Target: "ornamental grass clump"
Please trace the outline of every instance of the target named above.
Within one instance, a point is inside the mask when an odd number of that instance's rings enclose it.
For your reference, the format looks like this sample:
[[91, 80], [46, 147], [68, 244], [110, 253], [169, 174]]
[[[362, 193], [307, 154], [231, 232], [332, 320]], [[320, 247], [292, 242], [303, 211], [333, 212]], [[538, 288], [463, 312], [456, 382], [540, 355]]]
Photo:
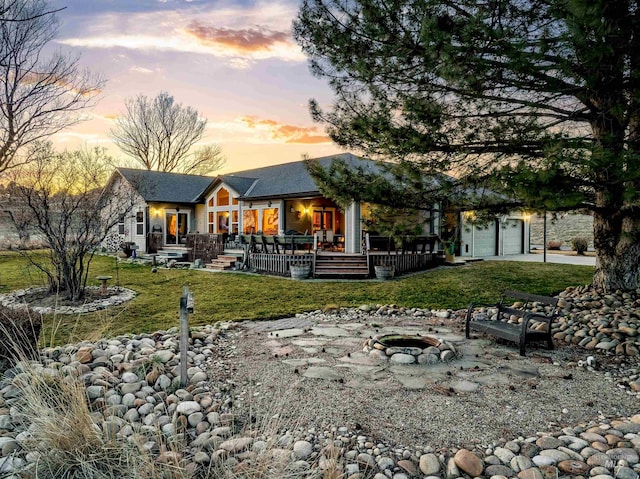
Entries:
[[588, 248], [588, 239], [584, 237], [575, 237], [571, 239], [571, 246], [574, 251], [579, 255], [584, 255]]
[[42, 316], [25, 306], [14, 309], [12, 308], [4, 308], [0, 313], [0, 373], [8, 369], [19, 360], [24, 358], [29, 359], [37, 358], [38, 342], [42, 326]]
[[127, 438], [117, 435], [99, 411], [90, 411], [84, 382], [72, 375], [64, 375], [57, 370], [45, 367], [33, 361], [23, 360], [16, 364], [16, 374], [11, 381], [13, 386], [19, 390], [12, 419], [26, 433], [21, 445], [23, 452], [31, 458], [21, 473], [21, 477], [44, 479], [135, 479], [149, 479], [161, 477], [169, 479], [180, 479], [188, 477], [183, 468], [171, 463], [160, 464], [143, 448], [142, 435], [139, 441], [134, 437]]
[[553, 240], [547, 242], [547, 249], [550, 250], [560, 250], [563, 243], [563, 241], [559, 240]]

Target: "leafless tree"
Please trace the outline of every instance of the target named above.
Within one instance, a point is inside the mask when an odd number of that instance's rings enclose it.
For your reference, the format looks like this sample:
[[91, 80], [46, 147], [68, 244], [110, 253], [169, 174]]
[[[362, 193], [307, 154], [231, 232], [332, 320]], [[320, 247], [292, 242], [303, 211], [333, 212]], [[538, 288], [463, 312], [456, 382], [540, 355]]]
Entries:
[[20, 0], [0, 0], [0, 22], [20, 22], [29, 21], [39, 17], [59, 12], [67, 8], [65, 7], [54, 9], [48, 10], [37, 13], [35, 13], [31, 16], [20, 18], [13, 17], [9, 16], [9, 14], [11, 7], [17, 4]]
[[47, 59], [44, 55], [44, 50], [48, 43], [56, 37], [58, 32], [58, 21], [54, 10], [49, 9], [46, 0], [0, 0], [0, 86], [0, 173], [33, 160], [29, 153], [28, 145], [41, 140], [80, 120], [78, 113], [92, 104], [104, 83], [100, 78], [80, 69], [78, 57], [56, 51]]
[[199, 150], [192, 151], [193, 146], [202, 138], [208, 120], [200, 117], [197, 111], [191, 107], [176, 103], [173, 97], [166, 92], [162, 92], [153, 99], [140, 95], [125, 102], [125, 111], [116, 119], [116, 125], [111, 131], [111, 137], [123, 152], [141, 164], [145, 169], [170, 172], [205, 174], [210, 173], [220, 168], [224, 161], [219, 146], [209, 146]]
[[46, 275], [51, 293], [58, 293], [71, 300], [78, 300], [84, 297], [90, 263], [97, 248], [118, 222], [122, 214], [127, 215], [134, 205], [133, 193], [124, 189], [106, 195], [100, 195], [109, 175], [111, 162], [104, 149], [96, 148], [89, 151], [76, 151], [57, 154], [48, 143], [32, 155], [33, 161], [7, 173], [14, 182], [15, 199], [28, 214], [30, 222], [13, 222], [15, 229], [26, 228], [34, 230], [43, 237], [48, 247], [49, 257], [43, 257], [42, 252], [23, 251], [33, 265]]

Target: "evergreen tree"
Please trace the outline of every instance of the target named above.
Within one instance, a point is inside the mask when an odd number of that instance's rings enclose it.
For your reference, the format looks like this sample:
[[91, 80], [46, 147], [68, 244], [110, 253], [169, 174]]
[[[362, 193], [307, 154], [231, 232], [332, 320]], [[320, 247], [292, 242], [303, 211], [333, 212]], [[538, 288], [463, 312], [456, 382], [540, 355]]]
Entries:
[[[588, 209], [594, 216], [594, 244], [597, 256], [594, 286], [608, 290], [637, 288], [640, 257], [639, 225], [640, 165], [640, 5], [632, 0], [357, 0], [304, 0], [294, 26], [295, 37], [309, 57], [313, 74], [327, 79], [335, 94], [335, 103], [327, 109], [311, 100], [313, 119], [326, 123], [332, 139], [342, 146], [357, 149], [372, 157], [390, 158], [401, 165], [413, 161], [426, 178], [438, 172], [451, 172], [462, 185], [473, 185], [477, 194], [468, 201], [481, 208], [523, 207], [555, 211]], [[502, 194], [487, 196], [484, 187]], [[405, 189], [414, 197], [421, 194], [412, 188]], [[414, 186], [420, 183], [408, 177], [405, 182]], [[333, 189], [341, 189], [334, 179]], [[422, 181], [431, 188], [434, 182]]]

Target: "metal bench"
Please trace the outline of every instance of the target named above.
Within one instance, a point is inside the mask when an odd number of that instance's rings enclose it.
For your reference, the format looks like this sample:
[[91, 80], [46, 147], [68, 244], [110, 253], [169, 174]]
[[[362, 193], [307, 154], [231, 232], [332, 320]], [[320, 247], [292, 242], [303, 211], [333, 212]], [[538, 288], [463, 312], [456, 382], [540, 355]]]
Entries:
[[[482, 332], [514, 343], [519, 344], [520, 355], [525, 356], [526, 344], [535, 341], [546, 341], [549, 349], [553, 349], [551, 330], [553, 320], [559, 316], [558, 305], [558, 299], [529, 293], [507, 290], [499, 302], [494, 304], [473, 303], [468, 307], [465, 323], [465, 336], [469, 339], [471, 330]], [[491, 318], [487, 315], [474, 314], [474, 310], [479, 306], [486, 306], [496, 310], [495, 318]], [[534, 329], [530, 328], [531, 320], [543, 323], [543, 327]], [[509, 298], [518, 302], [508, 305]], [[517, 323], [513, 321], [513, 316], [520, 318]]]

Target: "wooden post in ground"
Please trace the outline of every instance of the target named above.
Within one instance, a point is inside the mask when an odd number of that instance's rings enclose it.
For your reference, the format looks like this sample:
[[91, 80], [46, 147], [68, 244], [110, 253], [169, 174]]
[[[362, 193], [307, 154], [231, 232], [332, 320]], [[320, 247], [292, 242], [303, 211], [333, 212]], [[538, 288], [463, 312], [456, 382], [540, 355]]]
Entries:
[[180, 383], [183, 388], [187, 385], [187, 358], [189, 335], [189, 330], [188, 315], [193, 312], [193, 296], [189, 291], [188, 286], [184, 286], [182, 295], [180, 299]]

